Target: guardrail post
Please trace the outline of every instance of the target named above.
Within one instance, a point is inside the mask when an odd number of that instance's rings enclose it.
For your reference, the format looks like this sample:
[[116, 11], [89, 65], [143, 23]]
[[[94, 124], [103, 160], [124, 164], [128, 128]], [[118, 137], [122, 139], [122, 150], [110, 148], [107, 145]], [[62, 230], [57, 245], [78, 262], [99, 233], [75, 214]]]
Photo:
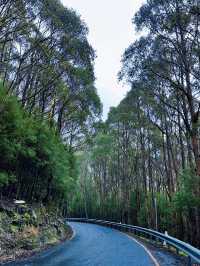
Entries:
[[192, 266], [192, 260], [190, 256], [188, 256], [188, 264], [186, 265], [191, 266]]
[[159, 243], [159, 238], [156, 237], [156, 244], [158, 247]]
[[179, 250], [180, 249], [176, 248], [176, 254], [179, 255]]

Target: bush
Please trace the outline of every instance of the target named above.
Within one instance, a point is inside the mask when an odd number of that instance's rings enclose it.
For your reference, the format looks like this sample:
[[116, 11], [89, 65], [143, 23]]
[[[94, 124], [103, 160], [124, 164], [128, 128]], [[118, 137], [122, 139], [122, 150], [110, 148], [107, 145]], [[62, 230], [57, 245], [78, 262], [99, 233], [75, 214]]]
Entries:
[[56, 201], [63, 200], [63, 197], [67, 197], [67, 192], [71, 188], [74, 181], [71, 173], [77, 172], [71, 167], [75, 167], [75, 164], [71, 164], [71, 159], [72, 155], [70, 154], [60, 138], [54, 128], [50, 128], [47, 121], [43, 121], [39, 120], [34, 117], [29, 115], [23, 110], [15, 97], [7, 95], [2, 85], [0, 85], [0, 109], [1, 113], [0, 120], [0, 190], [1, 194], [6, 196], [9, 195], [14, 198], [22, 198], [28, 201], [42, 201], [46, 202], [53, 199]]

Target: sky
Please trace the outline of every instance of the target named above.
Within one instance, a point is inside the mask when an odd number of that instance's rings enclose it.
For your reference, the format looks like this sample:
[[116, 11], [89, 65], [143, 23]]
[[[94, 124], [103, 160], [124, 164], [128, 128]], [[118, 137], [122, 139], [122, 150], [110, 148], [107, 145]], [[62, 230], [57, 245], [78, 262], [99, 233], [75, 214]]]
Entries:
[[105, 120], [111, 106], [117, 106], [124, 97], [129, 89], [129, 87], [118, 82], [117, 75], [121, 67], [121, 58], [126, 48], [136, 39], [137, 35], [132, 24], [132, 19], [134, 15], [138, 10], [144, 1], [142, 0], [62, 0], [63, 4], [67, 7], [75, 9], [88, 26], [89, 30], [88, 40], [96, 52], [97, 57], [95, 61], [95, 68], [96, 84], [97, 90], [103, 104], [103, 117]]

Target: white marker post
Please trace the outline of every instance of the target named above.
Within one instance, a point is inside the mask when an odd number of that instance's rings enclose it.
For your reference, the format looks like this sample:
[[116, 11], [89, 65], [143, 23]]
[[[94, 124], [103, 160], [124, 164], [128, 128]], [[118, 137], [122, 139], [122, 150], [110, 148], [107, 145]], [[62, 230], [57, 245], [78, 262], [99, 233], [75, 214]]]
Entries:
[[[167, 247], [167, 244], [165, 240], [163, 243], [163, 246]], [[168, 232], [166, 230], [165, 232], [165, 236], [168, 236]]]

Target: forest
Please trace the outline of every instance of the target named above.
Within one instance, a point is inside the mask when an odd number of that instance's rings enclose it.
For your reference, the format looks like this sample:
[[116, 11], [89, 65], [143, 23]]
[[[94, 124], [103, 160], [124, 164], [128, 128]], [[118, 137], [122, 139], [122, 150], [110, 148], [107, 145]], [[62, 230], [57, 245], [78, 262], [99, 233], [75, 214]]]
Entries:
[[171, 235], [200, 247], [200, 134], [199, 126], [200, 106], [200, 4], [198, 0], [147, 0], [133, 17], [133, 25], [136, 29], [139, 37], [124, 52], [122, 59], [122, 66], [118, 76], [120, 83], [129, 84], [130, 90], [118, 106], [111, 108], [106, 121], [102, 121], [102, 104], [95, 86], [94, 62], [96, 55], [88, 40], [88, 28], [76, 12], [63, 6], [59, 0], [2, 0], [0, 6], [0, 151], [0, 198], [22, 199], [28, 202], [39, 202], [45, 205], [55, 204], [64, 216], [98, 218], [132, 224], [154, 229], [162, 232], [167, 231]]
[[1, 79], [0, 90], [0, 108], [1, 112], [0, 121], [0, 188], [1, 197], [7, 197], [11, 199], [23, 199], [29, 202], [35, 201], [44, 203], [53, 202], [63, 209], [70, 198], [78, 176], [76, 157], [76, 152], [93, 136], [93, 125], [101, 113], [101, 104], [94, 85], [94, 76], [93, 63], [95, 54], [87, 39], [88, 28], [75, 12], [66, 8], [57, 0], [26, 1], [22, 0], [10, 1], [1, 1], [0, 10], [0, 75]]

